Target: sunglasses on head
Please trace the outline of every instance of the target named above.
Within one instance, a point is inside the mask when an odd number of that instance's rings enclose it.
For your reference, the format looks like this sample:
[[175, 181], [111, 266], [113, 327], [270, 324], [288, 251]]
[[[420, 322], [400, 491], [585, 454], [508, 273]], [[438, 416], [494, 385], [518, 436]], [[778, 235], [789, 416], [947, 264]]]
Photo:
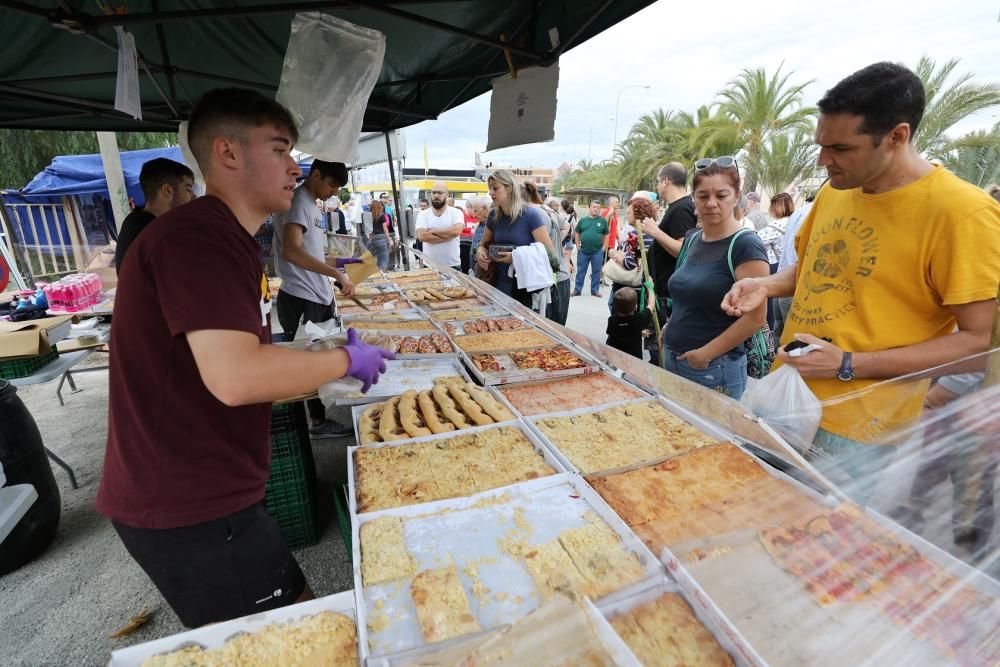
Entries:
[[737, 167], [737, 163], [735, 157], [731, 156], [723, 156], [715, 158], [705, 158], [697, 160], [694, 164], [695, 171], [701, 171], [715, 165], [719, 166], [720, 168], [727, 169]]

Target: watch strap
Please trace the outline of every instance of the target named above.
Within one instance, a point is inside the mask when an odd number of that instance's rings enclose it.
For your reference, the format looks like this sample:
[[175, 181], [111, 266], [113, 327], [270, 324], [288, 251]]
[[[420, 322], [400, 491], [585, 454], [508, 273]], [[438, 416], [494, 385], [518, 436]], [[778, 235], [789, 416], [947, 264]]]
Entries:
[[854, 374], [852, 362], [853, 354], [850, 352], [845, 351], [842, 360], [837, 376], [841, 381], [849, 381], [854, 379]]

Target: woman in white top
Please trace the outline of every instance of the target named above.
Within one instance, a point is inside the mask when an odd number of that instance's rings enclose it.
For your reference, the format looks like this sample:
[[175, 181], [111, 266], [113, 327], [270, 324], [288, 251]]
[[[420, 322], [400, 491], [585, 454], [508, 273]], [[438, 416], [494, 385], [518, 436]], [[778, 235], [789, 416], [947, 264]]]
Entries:
[[[769, 213], [771, 221], [757, 233], [765, 245], [771, 274], [776, 273], [781, 257], [789, 217], [793, 214], [795, 209], [792, 197], [787, 193], [782, 192], [770, 198]], [[768, 304], [767, 321], [773, 332], [775, 327], [774, 308], [773, 299], [769, 299]]]

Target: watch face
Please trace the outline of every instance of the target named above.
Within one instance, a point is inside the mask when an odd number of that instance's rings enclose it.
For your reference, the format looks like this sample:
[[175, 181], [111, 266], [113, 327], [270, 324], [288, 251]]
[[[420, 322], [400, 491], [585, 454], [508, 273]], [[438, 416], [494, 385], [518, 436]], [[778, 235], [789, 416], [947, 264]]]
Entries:
[[849, 371], [842, 371], [838, 373], [838, 379], [845, 381], [849, 381], [854, 379], [854, 372], [847, 370]]

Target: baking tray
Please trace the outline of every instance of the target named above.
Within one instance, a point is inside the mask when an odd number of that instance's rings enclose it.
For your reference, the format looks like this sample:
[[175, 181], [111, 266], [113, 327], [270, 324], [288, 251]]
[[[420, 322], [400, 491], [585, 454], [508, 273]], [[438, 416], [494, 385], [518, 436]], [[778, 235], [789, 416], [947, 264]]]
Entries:
[[[471, 373], [482, 385], [498, 385], [535, 380], [549, 379], [591, 373], [597, 370], [594, 363], [590, 358], [576, 350], [555, 341], [552, 345], [521, 348], [513, 350], [477, 352], [473, 354], [493, 354], [508, 370], [497, 372], [483, 372], [472, 362], [472, 355], [463, 350], [456, 345], [460, 355]], [[536, 368], [518, 368], [510, 358], [499, 358], [513, 351], [525, 351], [533, 349], [550, 349], [564, 346], [585, 363], [585, 367], [550, 371], [546, 371]]]
[[[524, 617], [515, 623], [421, 647], [383, 658], [369, 658], [366, 662], [367, 667], [452, 667], [457, 664], [480, 664], [468, 662], [482, 657], [473, 654], [494, 638], [512, 629], [512, 625], [528, 623], [528, 618]], [[604, 650], [604, 655], [611, 661], [605, 664], [623, 667], [642, 667], [625, 642], [619, 637], [605, 617], [589, 599], [583, 598], [579, 603], [586, 629], [581, 625], [575, 628], [576, 632], [589, 631]], [[519, 650], [530, 652], [537, 641], [551, 639], [546, 626], [535, 626], [522, 627]], [[501, 646], [489, 651], [490, 656], [503, 655], [510, 650], [508, 646]], [[564, 646], [567, 642], [577, 639], [573, 636], [556, 638]], [[551, 641], [547, 647], [547, 657], [552, 658], [553, 652]], [[527, 634], [523, 634], [524, 628], [534, 627]], [[593, 645], [589, 642], [585, 648]]]
[[381, 401], [403, 393], [410, 389], [422, 390], [433, 387], [433, 377], [445, 375], [457, 375], [468, 381], [470, 377], [464, 366], [457, 357], [441, 354], [428, 359], [412, 359], [386, 360], [387, 372], [380, 377], [378, 384], [373, 385], [367, 394], [360, 394], [360, 390], [337, 394], [332, 400], [332, 405], [355, 405]]
[[[502, 388], [498, 386], [491, 386], [505, 406], [516, 414], [526, 417], [540, 416], [551, 413], [534, 413], [530, 415], [526, 415], [520, 410], [515, 407], [504, 393], [505, 390], [522, 387], [542, 385], [551, 383], [567, 381], [575, 376], [566, 376], [562, 377], [505, 384]], [[631, 400], [647, 399], [651, 397], [648, 392], [641, 388], [628, 382], [617, 375], [597, 368], [592, 375], [603, 375], [623, 386], [639, 393]], [[608, 401], [584, 407], [598, 410], [610, 407], [623, 401]]]
[[616, 616], [657, 598], [666, 593], [674, 593], [680, 595], [689, 605], [697, 618], [713, 636], [720, 645], [733, 659], [737, 667], [764, 666], [763, 660], [755, 660], [756, 652], [728, 620], [706, 612], [704, 606], [689, 596], [680, 586], [665, 574], [659, 574], [646, 581], [644, 587], [637, 591], [625, 591], [608, 596], [597, 605], [598, 609], [609, 622]]
[[[389, 656], [424, 645], [409, 593], [409, 582], [402, 580], [362, 588], [360, 526], [383, 515], [405, 518], [404, 531], [408, 551], [417, 561], [417, 570], [445, 567], [454, 562], [473, 611], [482, 626], [488, 629], [511, 622], [537, 607], [539, 599], [528, 571], [513, 557], [500, 550], [498, 539], [530, 539], [532, 545], [554, 539], [561, 531], [584, 525], [586, 511], [593, 511], [613, 529], [627, 548], [637, 556], [645, 572], [643, 580], [662, 571], [662, 565], [593, 489], [577, 474], [563, 473], [473, 495], [467, 498], [453, 499], [359, 515], [352, 521], [356, 600], [358, 607], [359, 651], [362, 658]], [[505, 596], [502, 601], [482, 602], [473, 592], [472, 579], [466, 569], [475, 565], [478, 582]], [[526, 514], [524, 518], [532, 530], [527, 535], [513, 518], [518, 507]], [[369, 628], [374, 613], [377, 621], [391, 619], [374, 633]], [[488, 566], [482, 563], [485, 558], [494, 559]]]
[[108, 667], [139, 667], [143, 661], [155, 655], [172, 652], [196, 644], [208, 648], [215, 648], [222, 645], [230, 638], [239, 634], [255, 632], [270, 624], [291, 622], [326, 610], [349, 616], [358, 626], [355, 604], [355, 592], [350, 590], [332, 595], [224, 622], [201, 627], [196, 629], [118, 650], [112, 652]]
[[[447, 433], [377, 444], [352, 446], [348, 447], [348, 473], [349, 507], [352, 519], [358, 515], [357, 504], [357, 495], [354, 459], [356, 451], [360, 449], [374, 449], [386, 447], [394, 447], [409, 444], [447, 440], [456, 436], [475, 433], [503, 427], [513, 427], [522, 432], [547, 464], [553, 468], [556, 474], [562, 473], [567, 470], [543, 442], [522, 422], [518, 420], [511, 420]], [[355, 430], [355, 442], [360, 442], [358, 423], [360, 415], [368, 406], [353, 406], [352, 411], [352, 418]], [[412, 508], [419, 505], [407, 505]]]
[[[491, 302], [485, 297], [481, 295], [456, 299], [450, 299], [445, 301], [421, 302], [416, 306], [427, 312], [437, 312], [443, 310], [466, 308], [481, 307], [491, 305]], [[431, 308], [430, 304], [442, 304], [441, 308]]]
[[[757, 531], [745, 530], [662, 549], [661, 558], [680, 586], [718, 614], [733, 620], [735, 627], [756, 646], [771, 665], [817, 664], [822, 665], [856, 664], [873, 665], [896, 664], [955, 664], [928, 640], [922, 640], [894, 623], [873, 604], [864, 601], [820, 607], [805, 589], [799, 579], [788, 574], [757, 545]], [[913, 547], [923, 556], [960, 579], [962, 583], [996, 600], [1000, 599], [1000, 583], [873, 511], [863, 510], [865, 515], [900, 541]], [[730, 553], [689, 565], [685, 562], [686, 554], [698, 548], [726, 548]], [[737, 568], [744, 583], [736, 597], [731, 593], [732, 587], [716, 575], [721, 571], [731, 572]], [[782, 641], [771, 641], [779, 634]]]
[[454, 343], [453, 339], [444, 330], [439, 328], [435, 331], [403, 330], [392, 330], [388, 327], [384, 329], [373, 330], [386, 335], [399, 337], [406, 336], [417, 338], [424, 335], [431, 335], [437, 333], [441, 334], [447, 337], [452, 347], [452, 352], [418, 353], [396, 353], [396, 359], [404, 360], [407, 359], [429, 359], [450, 358], [459, 359], [460, 355], [457, 348]]
[[659, 397], [648, 397], [614, 402], [600, 406], [586, 407], [573, 410], [544, 414], [534, 415], [524, 418], [528, 425], [538, 436], [555, 454], [567, 470], [588, 475], [607, 474], [655, 464], [687, 452], [680, 452], [670, 456], [635, 463], [611, 470], [593, 471], [584, 473], [563, 454], [557, 445], [548, 438], [537, 426], [536, 422], [542, 419], [568, 417], [596, 412], [620, 406], [643, 403], [656, 402], [667, 410], [688, 423], [705, 434], [723, 441], [736, 443], [725, 431], [708, 422], [702, 423], [691, 420], [686, 416], [677, 414], [672, 407]]
[[[343, 314], [339, 314], [341, 320], [348, 326], [350, 321], [362, 319], [367, 320], [378, 320], [381, 316], [384, 320], [384, 315], [390, 313], [398, 313], [402, 316], [396, 319], [411, 320], [421, 320], [428, 319], [424, 313], [417, 308], [409, 307], [409, 308], [386, 311], [354, 312]], [[394, 319], [388, 319], [384, 321], [390, 322]]]
[[[448, 322], [454, 325], [456, 330], [454, 335], [458, 337], [467, 335], [463, 328], [464, 323], [485, 319], [512, 318], [517, 320], [522, 323], [522, 329], [531, 328], [535, 328], [532, 324], [527, 322], [521, 317], [511, 314], [505, 315], [492, 315], [475, 318], [469, 318], [458, 320], [452, 320]], [[443, 322], [438, 322], [443, 327]]]
[[[484, 314], [479, 317], [499, 317], [516, 316], [496, 304], [487, 304], [489, 305], [473, 306], [469, 307], [482, 310]], [[446, 320], [436, 319], [431, 315], [436, 314], [442, 314], [447, 313], [451, 310], [456, 312], [460, 310], [465, 310], [467, 309], [447, 309], [435, 312], [427, 315], [431, 320], [439, 323]], [[455, 320], [447, 320], [448, 321], [457, 321]]]

